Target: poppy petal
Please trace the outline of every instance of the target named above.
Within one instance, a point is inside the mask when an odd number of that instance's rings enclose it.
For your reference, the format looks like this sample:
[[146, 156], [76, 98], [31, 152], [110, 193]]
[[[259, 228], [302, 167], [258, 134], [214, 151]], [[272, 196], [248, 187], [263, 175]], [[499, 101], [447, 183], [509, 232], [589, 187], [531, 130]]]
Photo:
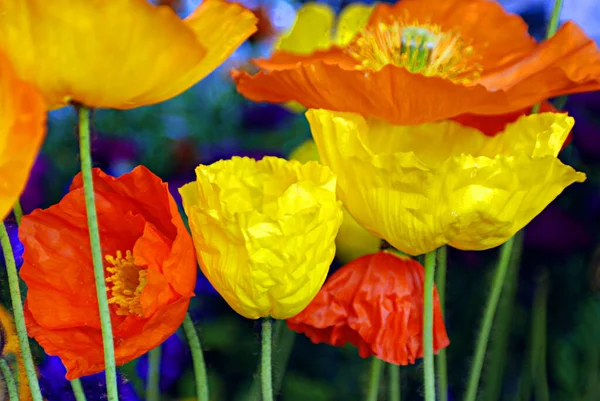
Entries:
[[[505, 94], [501, 91], [491, 92], [481, 85], [467, 87], [436, 77], [426, 77], [389, 64], [377, 72], [370, 72], [346, 69], [323, 62], [299, 63], [295, 68], [265, 72], [260, 72], [253, 76], [243, 71], [233, 71], [232, 75], [236, 83], [239, 92], [253, 101], [279, 103], [295, 101], [308, 108], [322, 108], [335, 111], [348, 111], [383, 119], [396, 124], [410, 125], [450, 118], [480, 108], [484, 104], [492, 103], [512, 111]], [[434, 99], [427, 94], [436, 94]], [[523, 106], [516, 106], [514, 110], [518, 109]]]
[[[350, 343], [359, 348], [360, 357], [375, 356], [387, 362], [402, 365], [412, 363], [423, 355], [422, 336], [423, 320], [423, 290], [424, 268], [414, 260], [386, 252], [379, 253], [364, 256], [344, 266], [333, 274], [307, 308], [294, 317], [286, 321], [291, 330], [306, 334], [314, 343], [323, 342], [336, 346], [342, 346], [346, 343]], [[449, 345], [438, 297], [435, 290], [434, 295], [434, 348], [435, 352]]]
[[7, 58], [0, 51], [0, 161], [0, 175], [4, 184], [0, 187], [0, 219], [6, 217], [18, 199], [24, 189], [32, 167], [46, 134], [46, 111], [42, 98], [33, 87], [17, 78]]

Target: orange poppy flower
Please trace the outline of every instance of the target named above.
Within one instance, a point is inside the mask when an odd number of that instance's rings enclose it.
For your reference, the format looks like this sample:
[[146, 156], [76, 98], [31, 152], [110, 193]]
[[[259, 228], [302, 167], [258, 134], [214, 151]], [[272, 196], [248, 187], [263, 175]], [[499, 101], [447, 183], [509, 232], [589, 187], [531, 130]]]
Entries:
[[245, 40], [256, 30], [256, 17], [239, 4], [218, 0], [206, 0], [186, 19], [182, 20], [167, 6], [155, 7], [146, 0], [113, 0], [107, 1], [71, 0], [0, 0], [0, 46], [13, 62], [19, 76], [36, 84], [51, 108], [58, 108], [75, 101], [90, 107], [127, 109], [161, 102], [182, 93], [214, 70]]
[[[154, 348], [175, 332], [184, 320], [196, 281], [197, 267], [193, 244], [166, 184], [144, 167], [140, 166], [118, 178], [108, 176], [98, 169], [93, 170], [101, 243], [105, 261], [105, 273], [115, 341], [115, 355], [118, 366], [126, 363]], [[59, 203], [45, 210], [38, 209], [23, 218], [19, 236], [25, 247], [23, 264], [20, 273], [28, 288], [25, 306], [26, 321], [29, 333], [43, 347], [47, 354], [59, 356], [68, 371], [67, 380], [76, 378], [105, 370], [101, 330], [90, 249], [81, 174], [74, 179], [69, 192]]]
[[[363, 256], [344, 266], [331, 276], [311, 303], [299, 314], [287, 321], [289, 328], [300, 333], [304, 333], [315, 343], [323, 342], [336, 346], [343, 346], [348, 342], [359, 348], [359, 355], [364, 358], [373, 355], [387, 362], [402, 365], [411, 364], [423, 355], [422, 333], [423, 325], [423, 294], [424, 268], [417, 261], [386, 251]], [[434, 349], [436, 353], [449, 344], [436, 289], [434, 295]]]
[[4, 55], [0, 51], [0, 144], [0, 174], [3, 184], [0, 193], [0, 218], [4, 219], [18, 199], [24, 189], [31, 170], [41, 146], [46, 133], [46, 110], [40, 94], [29, 84], [20, 80], [16, 77], [12, 67]]
[[527, 33], [527, 26], [520, 17], [509, 14], [497, 3], [486, 0], [403, 0], [393, 5], [379, 4], [375, 8], [366, 27], [356, 35], [348, 45], [340, 47], [334, 46], [305, 55], [278, 51], [269, 59], [254, 61], [263, 70], [252, 76], [240, 70], [232, 73], [240, 93], [252, 100], [279, 103], [294, 101], [306, 107], [359, 113], [365, 116], [377, 117], [398, 125], [409, 125], [448, 119], [462, 114], [493, 115], [515, 112], [528, 108], [544, 99], [566, 94], [600, 89], [600, 53], [594, 42], [573, 23], [565, 23], [551, 39], [538, 43]]

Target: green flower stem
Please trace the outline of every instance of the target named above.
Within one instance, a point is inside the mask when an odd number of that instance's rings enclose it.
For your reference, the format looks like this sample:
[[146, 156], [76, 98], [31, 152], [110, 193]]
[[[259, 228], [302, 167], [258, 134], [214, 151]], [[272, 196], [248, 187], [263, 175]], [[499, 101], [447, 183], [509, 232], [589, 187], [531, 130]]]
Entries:
[[[550, 21], [547, 27], [546, 34], [546, 39], [552, 38], [558, 29], [559, 19], [563, 3], [563, 0], [555, 0], [553, 9]], [[541, 103], [537, 103], [539, 104], [534, 105], [531, 113], [534, 114], [539, 113], [541, 105]]]
[[146, 401], [160, 401], [160, 373], [161, 351], [161, 345], [149, 351], [148, 357], [148, 370], [146, 392]]
[[400, 366], [393, 364], [388, 364], [389, 370], [389, 401], [401, 401], [400, 382]]
[[518, 282], [520, 264], [524, 238], [523, 232], [519, 232], [515, 237], [511, 258], [501, 294], [501, 298], [499, 302], [497, 314], [493, 325], [494, 329], [491, 335], [489, 364], [486, 370], [485, 387], [482, 399], [488, 401], [498, 401], [500, 398], [502, 385], [506, 363], [508, 340], [510, 331], [510, 321], [515, 299]]
[[272, 321], [268, 316], [262, 320], [262, 345], [261, 368], [261, 377], [263, 401], [273, 401], [273, 393], [272, 360]]
[[377, 401], [379, 393], [380, 385], [380, 381], [384, 364], [382, 360], [372, 356], [369, 376], [368, 389], [366, 401]]
[[0, 239], [1, 245], [4, 255], [14, 316], [14, 322], [16, 327], [17, 335], [26, 372], [33, 401], [42, 401], [42, 397], [28, 338], [24, 317], [24, 313], [18, 275], [11, 243], [6, 227], [3, 222], [0, 225]]
[[[280, 391], [287, 366], [295, 341], [297, 334], [288, 328], [285, 320], [277, 320], [275, 324], [274, 343], [274, 351], [272, 356], [273, 370], [273, 388], [275, 394]], [[247, 401], [260, 401], [261, 397], [260, 370], [259, 365], [256, 377], [252, 382], [250, 389], [244, 399]]]
[[76, 401], [87, 401], [80, 379], [75, 379], [70, 382], [75, 396]]
[[535, 291], [533, 308], [532, 313], [532, 364], [534, 383], [535, 399], [541, 401], [550, 401], [546, 367], [546, 356], [547, 340], [546, 336], [547, 326], [547, 304], [549, 288], [548, 287], [548, 277], [545, 270], [538, 279], [538, 283]]
[[17, 200], [13, 207], [13, 212], [15, 216], [15, 217], [18, 227], [19, 225], [20, 227], [23, 216], [23, 211], [19, 200]]
[[207, 375], [203, 353], [199, 337], [193, 322], [189, 314], [187, 313], [183, 324], [183, 328], [189, 343], [192, 357], [196, 386], [196, 395], [197, 401], [209, 401], [209, 393]]
[[11, 370], [7, 362], [4, 358], [0, 357], [0, 373], [2, 374], [8, 393], [8, 399], [11, 401], [18, 401], [19, 399], [17, 387]]
[[118, 395], [113, 336], [105, 279], [103, 261], [95, 202], [92, 168], [90, 142], [89, 109], [81, 105], [79, 109], [79, 126], [80, 148], [81, 170], [82, 174], [91, 250], [96, 287], [103, 341], [105, 366], [107, 393], [108, 401], [118, 401]]
[[471, 368], [464, 401], [475, 401], [477, 394], [480, 376], [485, 356], [488, 341], [495, 314], [511, 257], [515, 237], [513, 237], [501, 246], [499, 263], [493, 279], [491, 292], [486, 305], [480, 331], [478, 336], [474, 358]]
[[424, 355], [423, 359], [424, 365], [424, 379], [425, 401], [436, 401], [435, 382], [434, 353], [433, 346], [433, 320], [434, 304], [433, 304], [435, 268], [436, 262], [436, 250], [425, 254], [425, 277], [424, 288], [423, 339]]
[[[447, 260], [447, 247], [443, 246], [438, 251], [437, 257], [436, 284], [438, 292], [439, 300], [442, 312], [445, 316], [445, 296], [446, 282]], [[436, 358], [436, 368], [438, 375], [438, 395], [439, 401], [447, 401], [448, 397], [447, 368], [446, 349], [441, 349]]]

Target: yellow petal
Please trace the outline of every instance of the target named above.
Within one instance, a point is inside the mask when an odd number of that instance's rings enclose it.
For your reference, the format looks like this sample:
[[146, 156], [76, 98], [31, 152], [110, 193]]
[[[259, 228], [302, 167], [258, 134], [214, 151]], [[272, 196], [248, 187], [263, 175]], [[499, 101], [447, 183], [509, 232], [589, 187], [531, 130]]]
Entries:
[[[197, 17], [185, 24], [169, 7], [155, 7], [145, 0], [52, 0], [24, 0], [20, 1], [0, 0], [0, 46], [14, 63], [18, 75], [25, 80], [32, 81], [40, 90], [51, 108], [61, 107], [72, 101], [93, 107], [126, 109], [161, 102], [179, 94], [190, 87], [206, 74], [208, 70], [223, 53], [230, 53], [241, 42], [238, 36], [227, 42], [225, 48], [217, 50], [218, 56], [208, 46], [223, 46], [223, 42], [206, 41], [193, 31], [198, 23], [215, 24], [214, 19], [218, 17], [219, 27], [212, 34], [231, 34], [231, 26], [239, 22], [241, 29], [246, 29], [246, 38], [254, 31], [248, 27], [248, 21], [253, 18], [249, 12], [230, 12], [229, 9], [240, 10], [240, 5], [224, 5], [223, 17], [208, 13], [209, 19]], [[210, 9], [221, 0], [208, 0], [200, 9]]]
[[531, 116], [520, 119], [504, 133], [492, 138], [453, 122], [445, 122], [413, 126], [392, 126], [382, 121], [368, 120], [357, 114], [331, 112], [323, 110], [308, 110], [307, 115], [322, 161], [338, 175], [338, 194], [349, 211], [364, 228], [386, 240], [401, 251], [413, 255], [425, 253], [447, 244], [463, 249], [477, 250], [491, 248], [506, 241], [546, 207], [567, 185], [585, 180], [585, 176], [564, 165], [553, 155], [555, 144], [562, 143], [572, 125], [572, 119], [562, 114]]
[[367, 23], [373, 10], [374, 6], [358, 3], [351, 3], [344, 8], [339, 14], [336, 32], [334, 41], [336, 45], [341, 47], [350, 43], [356, 34], [363, 30]]
[[237, 3], [214, 0], [205, 0], [185, 21], [194, 32], [198, 40], [207, 50], [206, 56], [192, 72], [190, 81], [196, 82], [202, 79], [224, 62], [246, 39], [256, 32], [258, 20], [254, 14]]
[[38, 154], [46, 132], [46, 112], [43, 101], [39, 93], [30, 85], [18, 79], [5, 56], [0, 53], [0, 174], [2, 180], [0, 187], [0, 216], [2, 220], [11, 210], [24, 189], [32, 167]]
[[275, 46], [277, 50], [300, 54], [308, 54], [320, 49], [326, 49], [332, 45], [332, 33], [334, 25], [335, 14], [332, 8], [327, 5], [318, 3], [306, 3], [298, 12], [295, 21], [291, 30], [280, 38]]
[[[343, 263], [347, 263], [361, 256], [377, 252], [380, 248], [381, 240], [363, 228], [358, 223], [347, 210], [343, 207], [343, 221], [340, 227], [336, 240], [337, 257]], [[311, 139], [304, 142], [300, 145], [290, 154], [289, 158], [293, 160], [297, 160], [303, 163], [310, 161], [319, 161], [319, 154], [315, 142]]]
[[314, 162], [303, 164], [267, 156], [258, 162], [252, 159], [236, 157], [196, 169], [197, 181], [180, 188], [185, 211], [188, 217], [200, 265], [207, 278], [235, 311], [251, 320], [268, 315], [284, 320], [301, 312], [315, 296], [324, 281], [335, 252], [334, 239], [342, 220], [341, 206], [335, 195], [336, 179], [330, 170]]

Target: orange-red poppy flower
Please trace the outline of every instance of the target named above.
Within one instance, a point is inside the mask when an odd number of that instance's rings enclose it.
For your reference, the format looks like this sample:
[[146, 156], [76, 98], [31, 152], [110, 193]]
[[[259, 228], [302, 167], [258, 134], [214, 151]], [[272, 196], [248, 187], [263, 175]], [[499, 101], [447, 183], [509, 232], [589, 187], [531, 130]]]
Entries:
[[0, 49], [4, 50], [14, 64], [18, 75], [23, 79], [33, 82], [43, 94], [50, 108], [59, 108], [74, 101], [92, 107], [127, 109], [157, 103], [174, 97], [192, 86], [221, 64], [234, 50], [256, 30], [256, 17], [239, 4], [218, 0], [206, 0], [186, 19], [182, 20], [167, 6], [154, 6], [146, 0], [108, 0], [100, 1], [78, 0], [0, 0]]
[[[361, 357], [375, 356], [387, 362], [402, 365], [412, 363], [423, 355], [423, 293], [424, 269], [417, 261], [385, 251], [374, 254], [365, 255], [346, 265], [331, 276], [308, 307], [295, 317], [287, 320], [290, 329], [305, 334], [315, 343], [323, 342], [336, 346], [342, 346], [349, 342], [357, 347]], [[449, 343], [436, 290], [434, 296], [434, 349], [436, 353], [450, 344]]]
[[[175, 332], [184, 320], [196, 280], [197, 267], [193, 244], [166, 184], [144, 167], [140, 167], [118, 178], [108, 176], [98, 169], [93, 170], [94, 184], [102, 250], [105, 261], [105, 274], [115, 341], [115, 355], [117, 364], [122, 365], [154, 348]], [[81, 175], [74, 178], [69, 192], [59, 203], [44, 210], [39, 209], [24, 217], [19, 234], [25, 248], [21, 275], [28, 288], [25, 306], [26, 322], [30, 333], [49, 355], [59, 356], [68, 371], [67, 378], [72, 379], [104, 370], [103, 346], [88, 232]]]
[[29, 84], [20, 80], [16, 77], [12, 67], [4, 55], [0, 51], [0, 144], [0, 177], [2, 177], [2, 186], [0, 190], [0, 219], [4, 219], [18, 199], [25, 187], [31, 169], [41, 146], [46, 133], [46, 110], [40, 94]]
[[325, 50], [318, 50], [308, 55], [277, 51], [270, 59], [254, 61], [263, 70], [252, 76], [240, 70], [232, 73], [240, 93], [252, 100], [280, 103], [294, 101], [306, 107], [359, 113], [365, 116], [377, 117], [398, 125], [409, 125], [448, 119], [462, 114], [491, 115], [504, 114], [526, 109], [545, 99], [566, 94], [600, 89], [600, 53], [594, 42], [573, 23], [565, 23], [551, 39], [538, 43], [527, 33], [527, 26], [520, 17], [509, 14], [497, 3], [486, 0], [403, 0], [393, 5], [379, 4], [375, 8], [366, 27], [347, 45], [340, 47], [333, 45]]

